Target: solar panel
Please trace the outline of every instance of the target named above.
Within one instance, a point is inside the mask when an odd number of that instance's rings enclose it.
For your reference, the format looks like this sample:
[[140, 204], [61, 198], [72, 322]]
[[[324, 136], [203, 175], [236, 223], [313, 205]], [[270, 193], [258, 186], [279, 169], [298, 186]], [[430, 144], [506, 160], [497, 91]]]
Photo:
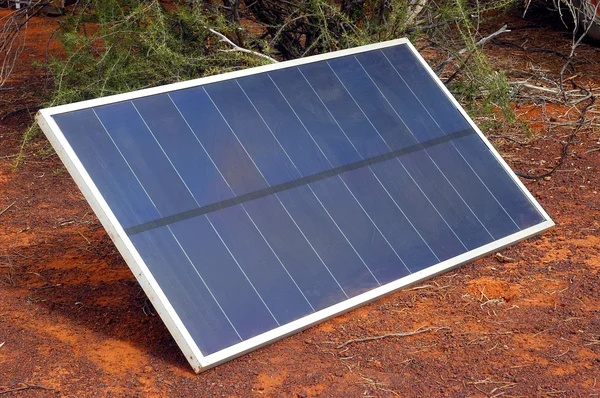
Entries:
[[200, 371], [408, 285], [437, 274], [552, 227], [553, 221], [533, 198], [407, 40], [389, 42], [43, 110], [37, 120], [195, 370]]

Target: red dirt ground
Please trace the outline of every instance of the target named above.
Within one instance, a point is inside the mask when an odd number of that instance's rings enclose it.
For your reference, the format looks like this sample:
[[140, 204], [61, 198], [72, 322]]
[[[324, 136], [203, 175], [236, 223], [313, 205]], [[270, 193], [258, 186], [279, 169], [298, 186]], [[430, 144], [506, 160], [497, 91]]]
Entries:
[[[61, 397], [104, 396], [182, 397], [199, 396], [380, 396], [583, 397], [600, 395], [600, 132], [592, 122], [579, 132], [562, 168], [547, 179], [524, 182], [556, 222], [555, 229], [503, 251], [501, 256], [490, 256], [386, 298], [198, 375], [194, 374], [161, 320], [153, 314], [146, 297], [47, 141], [41, 137], [25, 148], [25, 162], [16, 170], [11, 166], [19, 149], [23, 132], [32, 120], [26, 111], [0, 120], [0, 393], [31, 384], [31, 388], [6, 393], [10, 396]], [[528, 138], [522, 132], [496, 128], [494, 143], [515, 170], [534, 173], [544, 172], [557, 160], [563, 143], [574, 127], [559, 125], [578, 118], [578, 109], [543, 100], [544, 92], [535, 92], [514, 104], [515, 110], [530, 127], [532, 139], [526, 146], [497, 136], [508, 134], [519, 140]], [[0, 90], [0, 115], [39, 103], [39, 91], [45, 83], [28, 64], [33, 59], [43, 60], [46, 42], [44, 34], [57, 26], [54, 19], [36, 18], [31, 27], [28, 48], [12, 81]], [[510, 80], [524, 79], [520, 71], [541, 71], [555, 82], [564, 61], [554, 54], [523, 51], [514, 47], [489, 43], [485, 50], [498, 68], [510, 70]], [[555, 49], [568, 54], [572, 36], [556, 24], [544, 27], [512, 30], [500, 39], [530, 48]], [[600, 85], [600, 49], [582, 43], [575, 58], [578, 84], [598, 89]], [[347, 340], [390, 333], [413, 331], [421, 327], [443, 328], [409, 337], [393, 337], [336, 347]], [[521, 20], [517, 13], [500, 18], [511, 27], [531, 25], [537, 19]], [[590, 107], [587, 118], [598, 117], [600, 107]]]

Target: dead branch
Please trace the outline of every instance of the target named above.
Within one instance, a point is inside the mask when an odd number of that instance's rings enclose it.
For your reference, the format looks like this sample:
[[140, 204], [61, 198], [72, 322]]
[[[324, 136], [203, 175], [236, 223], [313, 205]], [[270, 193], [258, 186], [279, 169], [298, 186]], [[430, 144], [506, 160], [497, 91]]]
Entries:
[[[493, 39], [501, 34], [506, 33], [512, 31], [507, 28], [507, 25], [504, 25], [498, 30], [488, 36], [481, 39], [476, 43], [475, 42], [475, 47], [480, 47]], [[467, 46], [457, 52], [456, 55], [451, 55], [436, 68], [436, 73], [439, 75], [445, 68], [448, 63], [457, 58], [458, 55], [462, 55], [466, 53], [470, 50]], [[458, 74], [464, 67], [470, 59], [473, 54], [472, 52], [462, 63], [460, 67], [453, 73], [454, 74], [443, 83], [449, 84]]]
[[414, 24], [418, 16], [422, 11], [427, 3], [427, 0], [412, 0], [410, 4], [410, 7], [409, 14], [406, 20], [406, 25], [410, 26]]
[[495, 254], [495, 258], [498, 259], [496, 260], [502, 263], [512, 263], [517, 262], [517, 260], [513, 258], [506, 256], [498, 252], [498, 253]]
[[378, 340], [390, 337], [405, 337], [432, 331], [446, 330], [450, 330], [450, 328], [446, 326], [441, 327], [435, 327], [419, 328], [414, 331], [410, 332], [390, 333], [382, 335], [363, 338], [353, 339], [347, 341], [337, 346], [336, 348], [342, 348], [348, 345], [353, 343], [371, 341]]
[[[488, 36], [481, 39], [475, 44], [477, 47], [481, 47], [494, 38], [499, 35], [505, 33], [511, 32], [512, 31], [508, 29], [506, 24], [503, 26], [498, 30]], [[463, 54], [469, 50], [465, 48], [461, 50], [460, 49], [459, 54]]]
[[11, 111], [5, 114], [1, 117], [0, 116], [0, 120], [4, 120], [8, 118], [9, 117], [19, 114], [23, 112], [27, 112], [31, 114], [31, 113], [36, 112], [43, 107], [41, 106], [33, 106], [31, 107], [26, 107]]
[[268, 60], [273, 63], [277, 63], [278, 61], [264, 54], [251, 50], [241, 47], [234, 43], [223, 34], [209, 27], [204, 27], [209, 31], [219, 37], [221, 42], [223, 42], [231, 46], [233, 48], [229, 50], [219, 50], [225, 52], [241, 52], [254, 55]]
[[0, 19], [0, 87], [5, 84], [16, 65], [17, 59], [24, 49], [27, 32], [27, 28], [29, 20], [39, 14], [48, 1], [39, 1], [31, 3], [24, 8], [18, 9], [5, 16]]
[[0, 217], [3, 214], [13, 206], [16, 202], [17, 201], [13, 201], [10, 205], [5, 208], [4, 210], [0, 211]]
[[534, 90], [541, 91], [554, 94], [559, 94], [561, 90], [557, 89], [553, 89], [540, 86], [533, 85], [522, 81], [517, 81], [513, 82], [509, 82], [508, 84], [512, 86], [513, 85], [517, 85], [521, 87], [528, 88]]
[[503, 139], [511, 141], [518, 144], [519, 145], [524, 146], [528, 145], [528, 143], [523, 141], [518, 140], [513, 137], [509, 137], [511, 136], [496, 134], [498, 135], [489, 135], [488, 138], [491, 139]]
[[[476, 43], [475, 44], [476, 47], [480, 47], [484, 45], [488, 42], [490, 41], [501, 34], [510, 32], [512, 31], [508, 29], [506, 24], [503, 26], [498, 30], [488, 36], [481, 39]], [[458, 51], [457, 55], [462, 55], [468, 52], [470, 48], [466, 47]], [[446, 64], [456, 58], [453, 54], [442, 64]]]
[[16, 287], [18, 286], [15, 280], [15, 266], [12, 262], [11, 257], [7, 255], [2, 255], [1, 257], [5, 257], [7, 260], [7, 265], [4, 265], [0, 267], [3, 268], [7, 268], [8, 272], [6, 276], [6, 280], [8, 285], [12, 287]]
[[[590, 90], [577, 84], [573, 79], [572, 84], [577, 88], [590, 95], [586, 99], [590, 101], [581, 110], [579, 119], [571, 134], [569, 136], [562, 150], [558, 162], [548, 171], [538, 175], [533, 175], [521, 173], [515, 171], [515, 174], [523, 178], [533, 180], [541, 179], [549, 176], [561, 167], [567, 155], [570, 146], [579, 132], [587, 124], [588, 120], [586, 115], [589, 108], [595, 104], [596, 98]], [[564, 97], [565, 103], [567, 103], [566, 96]], [[561, 79], [561, 88], [562, 86], [562, 77]], [[571, 62], [569, 61], [565, 65]]]
[[23, 386], [10, 389], [6, 390], [0, 391], [0, 395], [7, 394], [19, 391], [31, 389], [39, 389], [46, 390], [50, 391], [55, 389], [35, 384], [30, 384], [26, 382], [20, 382], [17, 384], [22, 384]]

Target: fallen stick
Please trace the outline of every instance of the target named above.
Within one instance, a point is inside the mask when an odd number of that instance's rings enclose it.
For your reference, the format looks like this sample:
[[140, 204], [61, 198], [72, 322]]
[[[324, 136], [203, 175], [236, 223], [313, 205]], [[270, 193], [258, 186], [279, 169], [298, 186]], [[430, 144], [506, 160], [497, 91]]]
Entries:
[[0, 217], [3, 214], [13, 206], [16, 202], [15, 200], [14, 202], [13, 202], [3, 210], [1, 211], [0, 212]]
[[362, 342], [378, 340], [390, 337], [405, 337], [432, 331], [446, 330], [450, 330], [450, 328], [446, 326], [441, 327], [436, 327], [420, 328], [414, 331], [410, 332], [390, 333], [382, 335], [363, 338], [353, 339], [347, 341], [337, 346], [338, 349], [350, 344], [358, 342]]
[[422, 286], [418, 286], [407, 289], [404, 289], [404, 291], [410, 291], [426, 289], [434, 286], [430, 285], [420, 285]]
[[0, 390], [0, 395], [7, 394], [14, 392], [30, 389], [55, 390], [51, 388], [39, 385], [31, 384], [25, 382], [21, 382], [17, 384], [23, 384], [24, 386], [1, 391]]
[[517, 262], [517, 260], [513, 258], [506, 256], [498, 252], [495, 255], [495, 257], [499, 262], [504, 263], [510, 263]]
[[516, 143], [522, 146], [528, 145], [528, 143], [523, 141], [518, 140], [512, 137], [504, 135], [491, 135], [487, 137], [491, 139], [503, 139], [511, 141]]
[[509, 85], [518, 85], [527, 88], [531, 89], [550, 93], [555, 94], [560, 94], [560, 90], [543, 87], [521, 82], [509, 82]]

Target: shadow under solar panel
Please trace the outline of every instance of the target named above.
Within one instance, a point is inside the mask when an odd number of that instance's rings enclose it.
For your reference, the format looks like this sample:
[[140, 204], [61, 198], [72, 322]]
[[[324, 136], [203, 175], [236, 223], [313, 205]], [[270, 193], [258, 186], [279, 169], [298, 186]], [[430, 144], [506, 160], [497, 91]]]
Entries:
[[38, 121], [195, 370], [200, 371], [391, 292], [477, 258], [550, 228], [554, 223], [516, 177], [408, 41], [404, 39], [43, 110], [38, 114]]

